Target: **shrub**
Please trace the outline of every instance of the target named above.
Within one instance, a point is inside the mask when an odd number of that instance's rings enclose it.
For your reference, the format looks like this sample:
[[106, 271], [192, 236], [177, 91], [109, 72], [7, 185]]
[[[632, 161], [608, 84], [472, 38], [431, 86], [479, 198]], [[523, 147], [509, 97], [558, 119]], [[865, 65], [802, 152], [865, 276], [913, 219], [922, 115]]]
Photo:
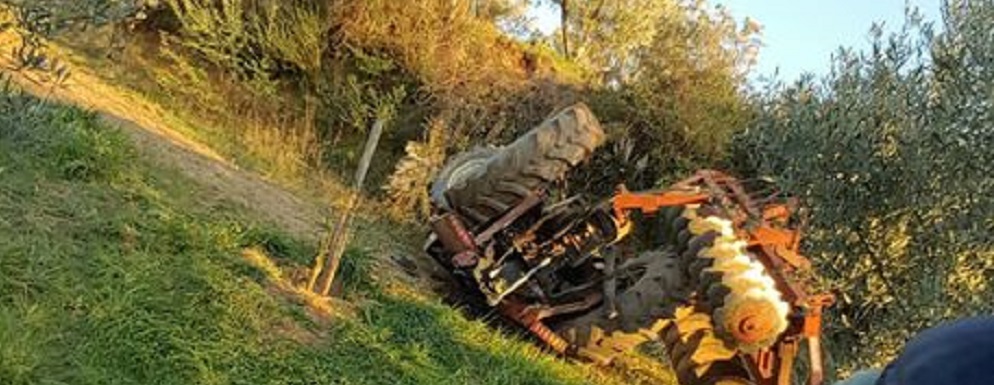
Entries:
[[80, 30], [96, 26], [117, 23], [136, 16], [144, 9], [146, 1], [140, 0], [0, 0], [0, 8], [11, 13], [17, 21], [17, 26], [22, 29], [22, 34], [31, 44], [40, 45], [45, 39], [70, 30]]
[[0, 0], [0, 33], [12, 28], [18, 33], [21, 40], [19, 46], [14, 49], [13, 56], [18, 62], [19, 70], [26, 68], [53, 72], [58, 83], [68, 79], [70, 71], [68, 66], [57, 58], [49, 56], [45, 48], [49, 39], [70, 31], [84, 31], [88, 29], [107, 25], [126, 24], [144, 16], [143, 11], [150, 0]]
[[642, 189], [681, 178], [698, 168], [717, 166], [726, 155], [731, 138], [748, 124], [753, 112], [746, 95], [746, 73], [751, 67], [758, 42], [759, 25], [750, 21], [740, 25], [726, 10], [711, 7], [705, 2], [660, 2], [669, 4], [663, 7], [662, 16], [651, 26], [654, 32], [648, 44], [629, 55], [630, 65], [605, 78], [601, 86], [588, 93], [594, 111], [609, 130], [609, 146], [595, 157], [588, 170], [581, 170], [574, 179], [574, 184], [603, 195], [610, 193], [616, 183], [624, 182], [633, 188]]
[[287, 81], [292, 85], [308, 86], [315, 81], [322, 68], [330, 33], [329, 12], [320, 2], [311, 1], [271, 2], [255, 0], [165, 0], [180, 26], [176, 42], [204, 62], [222, 71], [233, 74], [262, 94], [272, 94], [279, 90], [280, 80]]

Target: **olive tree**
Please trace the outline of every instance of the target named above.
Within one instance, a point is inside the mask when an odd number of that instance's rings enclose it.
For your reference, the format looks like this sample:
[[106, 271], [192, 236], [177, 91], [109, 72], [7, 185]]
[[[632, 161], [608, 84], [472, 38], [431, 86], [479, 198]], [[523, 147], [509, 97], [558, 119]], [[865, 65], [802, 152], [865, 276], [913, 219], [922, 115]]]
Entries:
[[892, 358], [915, 332], [944, 320], [994, 311], [994, 200], [990, 195], [994, 188], [994, 108], [994, 36], [988, 32], [994, 21], [994, 1], [951, 1], [944, 5], [941, 34], [912, 10], [902, 30], [886, 36], [879, 26], [872, 28], [872, 47], [867, 51], [839, 50], [830, 73], [818, 82], [809, 77], [790, 85], [775, 84], [761, 97], [759, 117], [735, 144], [736, 160], [753, 173], [777, 177], [787, 191], [804, 199], [811, 210], [807, 249], [840, 300], [832, 312], [828, 338], [836, 365], [846, 370], [868, 365], [879, 365]]
[[69, 77], [69, 68], [57, 59], [49, 56], [45, 49], [48, 40], [67, 32], [123, 22], [141, 16], [143, 8], [153, 4], [154, 0], [0, 0], [0, 16], [7, 16], [8, 20], [0, 19], [0, 32], [11, 28], [20, 35], [21, 41], [14, 51], [14, 57], [18, 61], [19, 69], [25, 68], [52, 72], [59, 83]]

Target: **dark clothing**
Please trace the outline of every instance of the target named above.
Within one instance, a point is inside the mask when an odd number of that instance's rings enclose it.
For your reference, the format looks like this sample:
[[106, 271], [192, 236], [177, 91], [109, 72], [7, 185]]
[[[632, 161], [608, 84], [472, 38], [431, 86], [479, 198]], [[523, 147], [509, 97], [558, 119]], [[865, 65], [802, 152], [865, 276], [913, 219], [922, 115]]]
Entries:
[[994, 385], [994, 317], [982, 317], [963, 320], [944, 324], [924, 331], [907, 344], [901, 355], [885, 369], [876, 384], [881, 385]]

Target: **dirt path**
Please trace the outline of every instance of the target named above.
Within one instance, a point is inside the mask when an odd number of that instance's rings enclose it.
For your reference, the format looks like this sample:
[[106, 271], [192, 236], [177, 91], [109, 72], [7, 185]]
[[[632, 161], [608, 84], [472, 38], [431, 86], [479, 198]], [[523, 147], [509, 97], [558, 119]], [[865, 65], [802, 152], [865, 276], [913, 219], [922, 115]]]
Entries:
[[271, 222], [286, 231], [310, 241], [316, 241], [321, 235], [326, 210], [324, 206], [303, 199], [254, 173], [239, 169], [225, 161], [206, 156], [171, 140], [167, 137], [147, 129], [119, 116], [107, 114], [101, 114], [102, 119], [121, 128], [128, 133], [136, 145], [147, 157], [155, 162], [176, 169], [205, 188], [207, 194], [200, 194], [211, 199], [226, 200], [247, 208], [267, 222]]
[[10, 71], [14, 63], [10, 53], [17, 41], [13, 34], [0, 34], [0, 68], [9, 74], [11, 81], [28, 92], [41, 97], [87, 108], [97, 112], [103, 120], [124, 130], [132, 139], [142, 154], [152, 161], [178, 170], [204, 187], [211, 194], [205, 194], [214, 199], [227, 200], [247, 208], [264, 220], [279, 226], [286, 231], [309, 240], [317, 240], [321, 232], [325, 210], [318, 203], [307, 201], [251, 172], [242, 170], [207, 146], [194, 140], [169, 123], [181, 121], [140, 95], [130, 93], [106, 83], [87, 68], [73, 67], [73, 74], [65, 84], [56, 86], [49, 75], [35, 71]]

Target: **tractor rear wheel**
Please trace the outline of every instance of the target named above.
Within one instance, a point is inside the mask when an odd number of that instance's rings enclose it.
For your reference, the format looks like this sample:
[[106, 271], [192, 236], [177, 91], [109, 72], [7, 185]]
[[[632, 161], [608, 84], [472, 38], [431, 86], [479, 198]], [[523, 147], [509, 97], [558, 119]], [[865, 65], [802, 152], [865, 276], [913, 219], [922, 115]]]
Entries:
[[568, 342], [577, 347], [580, 355], [587, 359], [602, 364], [609, 364], [619, 355], [634, 350], [637, 346], [649, 341], [657, 340], [668, 320], [672, 318], [684, 286], [677, 255], [668, 251], [650, 251], [641, 254], [638, 258], [627, 261], [617, 268], [618, 275], [641, 274], [635, 281], [617, 291], [613, 307], [606, 302], [585, 314], [555, 323], [552, 328]]
[[477, 228], [495, 219], [522, 201], [527, 195], [547, 187], [553, 182], [561, 178], [572, 168], [588, 158], [596, 148], [604, 142], [605, 136], [600, 124], [586, 105], [578, 104], [563, 110], [505, 147], [490, 149], [478, 149], [457, 156], [445, 166], [432, 186], [431, 197], [436, 207], [460, 213], [470, 228]]
[[709, 313], [702, 312], [692, 304], [690, 297], [699, 282], [691, 267], [698, 260], [697, 253], [713, 244], [714, 236], [689, 236], [691, 221], [682, 216], [689, 207], [680, 206], [665, 209], [656, 216], [635, 226], [646, 233], [641, 235], [651, 241], [663, 241], [652, 245], [656, 250], [641, 253], [638, 257], [621, 264], [615, 271], [621, 276], [631, 276], [634, 271], [638, 279], [616, 291], [613, 310], [606, 303], [585, 314], [554, 324], [553, 329], [566, 340], [578, 348], [580, 355], [597, 363], [608, 364], [621, 355], [648, 341], [661, 340], [666, 348], [674, 370], [682, 384], [729, 385], [752, 385], [743, 363], [737, 357], [738, 347], [722, 335]]

